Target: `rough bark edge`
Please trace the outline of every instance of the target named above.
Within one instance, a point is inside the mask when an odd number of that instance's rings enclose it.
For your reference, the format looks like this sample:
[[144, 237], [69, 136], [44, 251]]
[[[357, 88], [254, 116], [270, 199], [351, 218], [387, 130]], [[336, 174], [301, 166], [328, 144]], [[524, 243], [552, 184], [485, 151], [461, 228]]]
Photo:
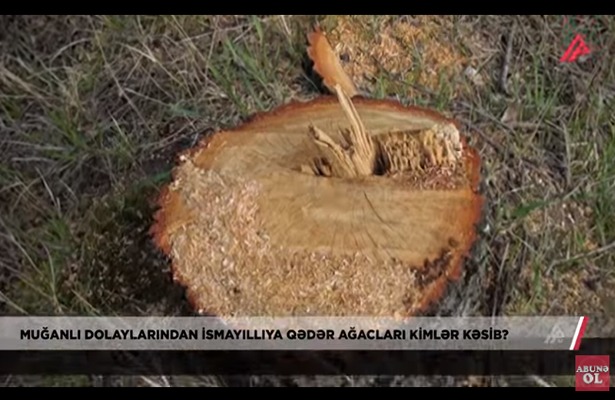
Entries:
[[[198, 153], [210, 147], [218, 147], [226, 136], [263, 125], [283, 114], [291, 113], [299, 113], [308, 108], [338, 103], [337, 96], [323, 96], [307, 102], [293, 102], [269, 112], [261, 112], [256, 114], [246, 122], [235, 128], [215, 133], [203, 138], [197, 145], [178, 154], [176, 165], [171, 174], [171, 182], [162, 189], [157, 202], [158, 209], [154, 215], [154, 223], [149, 231], [157, 247], [171, 259], [171, 272], [174, 282], [181, 284], [186, 290], [186, 297], [193, 310], [204, 310], [203, 314], [216, 315], [215, 311], [199, 305], [197, 301], [198, 296], [190, 289], [184, 278], [175, 267], [171, 254], [170, 238], [174, 231], [190, 219], [179, 195], [170, 189], [170, 185], [177, 180], [178, 169], [185, 160], [190, 160]], [[409, 317], [425, 311], [442, 297], [449, 282], [459, 280], [466, 259], [471, 256], [471, 250], [477, 238], [477, 226], [481, 220], [484, 197], [479, 193], [481, 161], [478, 151], [468, 145], [465, 135], [460, 134], [464, 152], [464, 157], [468, 157], [467, 170], [471, 185], [471, 189], [475, 196], [471, 208], [465, 215], [468, 220], [468, 226], [472, 226], [465, 246], [457, 251], [460, 255], [458, 260], [450, 266], [444, 275], [429, 285], [431, 287], [425, 290], [426, 295], [415, 312], [409, 315]], [[461, 124], [457, 121], [446, 117], [432, 110], [413, 106], [405, 106], [395, 100], [385, 99], [379, 100], [356, 97], [352, 99], [355, 106], [359, 104], [379, 108], [392, 109], [416, 114], [442, 122], [453, 123], [461, 132]]]
[[461, 137], [465, 152], [464, 156], [468, 158], [467, 165], [467, 171], [471, 186], [471, 189], [474, 194], [472, 206], [464, 215], [466, 218], [468, 226], [474, 228], [469, 230], [469, 234], [464, 247], [458, 250], [459, 254], [459, 259], [448, 268], [445, 274], [430, 285], [430, 289], [425, 290], [426, 294], [414, 314], [422, 313], [426, 311], [434, 304], [441, 299], [444, 294], [449, 282], [458, 281], [461, 277], [465, 261], [471, 257], [471, 251], [475, 243], [478, 236], [477, 229], [481, 219], [484, 202], [484, 198], [479, 192], [480, 181], [481, 159], [477, 150], [469, 146], [464, 136]]

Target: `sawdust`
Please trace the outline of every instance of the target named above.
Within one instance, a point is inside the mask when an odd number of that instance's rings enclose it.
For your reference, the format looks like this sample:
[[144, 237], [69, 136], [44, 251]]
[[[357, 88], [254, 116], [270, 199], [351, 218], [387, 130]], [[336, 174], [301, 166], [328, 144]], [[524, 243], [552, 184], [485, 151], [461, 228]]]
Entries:
[[196, 210], [197, 219], [172, 235], [175, 275], [188, 283], [188, 290], [196, 296], [195, 303], [206, 304], [219, 315], [232, 316], [273, 316], [290, 315], [354, 315], [403, 317], [420, 306], [422, 290], [417, 290], [419, 286], [429, 285], [445, 274], [450, 260], [450, 251], [443, 249], [442, 256], [433, 262], [427, 261], [423, 272], [394, 259], [381, 263], [359, 254], [349, 257], [342, 257], [314, 252], [292, 252], [282, 248], [273, 248], [257, 217], [258, 184], [237, 178], [223, 177], [217, 173], [197, 168], [185, 163], [178, 178], [184, 182], [179, 190], [190, 208]]
[[466, 59], [461, 53], [450, 44], [449, 36], [452, 31], [452, 19], [448, 16], [435, 16], [383, 16], [377, 26], [370, 25], [369, 16], [334, 16], [323, 24], [326, 28], [326, 34], [345, 71], [361, 90], [373, 93], [378, 85], [376, 78], [381, 70], [395, 76], [402, 82], [412, 82], [437, 91], [442, 79], [448, 79], [461, 72]]

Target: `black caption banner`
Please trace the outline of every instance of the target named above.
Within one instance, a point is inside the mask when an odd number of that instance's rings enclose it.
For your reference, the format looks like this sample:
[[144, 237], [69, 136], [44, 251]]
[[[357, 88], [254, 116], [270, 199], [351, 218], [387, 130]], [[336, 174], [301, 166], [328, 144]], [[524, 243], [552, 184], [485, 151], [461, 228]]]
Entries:
[[277, 375], [454, 375], [573, 375], [575, 370], [575, 355], [615, 355], [615, 339], [594, 339], [586, 338], [578, 351], [130, 351], [0, 351], [0, 375], [14, 374], [25, 375], [51, 374], [56, 375]]

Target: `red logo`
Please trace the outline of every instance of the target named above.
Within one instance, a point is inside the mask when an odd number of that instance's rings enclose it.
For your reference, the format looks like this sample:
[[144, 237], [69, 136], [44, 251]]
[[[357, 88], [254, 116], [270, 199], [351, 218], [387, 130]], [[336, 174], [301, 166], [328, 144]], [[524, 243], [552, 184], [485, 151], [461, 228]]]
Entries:
[[610, 391], [610, 382], [609, 356], [591, 356], [577, 355], [575, 358], [575, 383], [576, 391]]
[[585, 42], [580, 34], [577, 34], [565, 52], [560, 59], [560, 62], [574, 62], [577, 58], [581, 56], [590, 54], [591, 52], [589, 48]]

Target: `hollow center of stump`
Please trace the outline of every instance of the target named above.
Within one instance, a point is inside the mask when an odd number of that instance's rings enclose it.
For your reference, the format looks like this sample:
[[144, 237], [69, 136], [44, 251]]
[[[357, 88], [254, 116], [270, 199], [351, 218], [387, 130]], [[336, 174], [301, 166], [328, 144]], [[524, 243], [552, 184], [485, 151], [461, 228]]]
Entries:
[[415, 181], [434, 184], [437, 188], [457, 187], [462, 176], [461, 162], [462, 148], [459, 132], [453, 123], [439, 123], [424, 131], [401, 131], [378, 135], [373, 137], [368, 134], [363, 123], [350, 99], [338, 84], [335, 88], [338, 99], [346, 117], [350, 124], [350, 129], [342, 130], [340, 142], [333, 141], [332, 137], [314, 125], [310, 126], [310, 135], [319, 150], [320, 156], [315, 158], [311, 165], [300, 166], [303, 172], [325, 177], [356, 178], [371, 176], [403, 177], [413, 177]]

